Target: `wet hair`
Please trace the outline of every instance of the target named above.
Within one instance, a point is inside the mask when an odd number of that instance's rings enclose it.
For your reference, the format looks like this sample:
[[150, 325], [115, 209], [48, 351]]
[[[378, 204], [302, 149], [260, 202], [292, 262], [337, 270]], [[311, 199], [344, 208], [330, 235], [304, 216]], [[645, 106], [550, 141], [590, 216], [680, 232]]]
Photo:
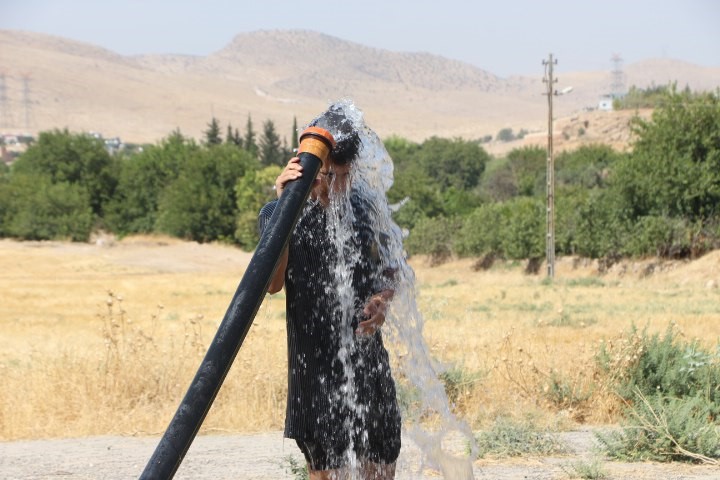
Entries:
[[339, 165], [345, 165], [350, 163], [356, 159], [358, 155], [360, 147], [360, 137], [352, 122], [344, 113], [340, 104], [333, 104], [327, 110], [310, 122], [308, 126], [313, 126], [323, 128], [331, 133], [336, 141], [336, 145], [332, 150], [330, 156], [333, 162]]

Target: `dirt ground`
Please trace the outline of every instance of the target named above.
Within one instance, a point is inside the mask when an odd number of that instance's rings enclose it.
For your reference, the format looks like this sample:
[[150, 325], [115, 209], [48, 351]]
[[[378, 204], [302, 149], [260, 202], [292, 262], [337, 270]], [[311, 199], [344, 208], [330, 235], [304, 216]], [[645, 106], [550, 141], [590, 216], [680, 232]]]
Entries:
[[[159, 441], [157, 437], [127, 437], [105, 436], [87, 438], [29, 441], [0, 443], [0, 478], [23, 480], [60, 479], [75, 480], [97, 479], [116, 480], [138, 478]], [[290, 471], [288, 457], [301, 460], [301, 455], [293, 441], [282, 438], [281, 431], [249, 435], [204, 435], [196, 438], [175, 476], [178, 480], [229, 479], [246, 480], [295, 479], [295, 475]], [[579, 462], [589, 463], [595, 456], [592, 430], [586, 429], [560, 434], [572, 453], [561, 457], [528, 458], [503, 460], [478, 460], [473, 465], [474, 478], [500, 480], [523, 479], [562, 479], [572, 478], [566, 471], [572, 472], [572, 464]], [[694, 479], [720, 479], [720, 471], [717, 467], [693, 465], [612, 462], [600, 458], [599, 463], [610, 479], [694, 480]], [[402, 480], [443, 478], [439, 471], [430, 468], [421, 468], [419, 449], [404, 437], [396, 479]]]

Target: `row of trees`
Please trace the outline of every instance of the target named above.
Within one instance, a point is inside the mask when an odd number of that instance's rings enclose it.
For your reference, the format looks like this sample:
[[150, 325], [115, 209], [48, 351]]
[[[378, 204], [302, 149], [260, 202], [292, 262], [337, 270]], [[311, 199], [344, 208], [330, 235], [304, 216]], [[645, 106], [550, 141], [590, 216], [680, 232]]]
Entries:
[[[65, 238], [82, 241], [100, 227], [122, 235], [158, 232], [201, 242], [226, 241], [251, 250], [257, 242], [256, 215], [261, 206], [274, 197], [273, 182], [297, 142], [296, 133], [288, 146], [279, 138], [271, 121], [266, 121], [256, 144], [250, 118], [243, 136], [229, 125], [223, 140], [219, 123], [213, 118], [201, 144], [176, 131], [157, 144], [132, 154], [109, 156], [101, 142], [85, 135], [61, 131], [46, 132], [10, 167], [0, 171], [0, 236], [27, 239]], [[632, 153], [619, 153], [604, 145], [586, 146], [556, 157], [556, 253], [609, 259], [630, 255], [690, 256], [720, 246], [720, 103], [716, 94], [691, 94], [670, 89], [650, 121], [634, 120], [632, 126], [635, 136]], [[395, 165], [394, 184], [388, 194], [391, 203], [406, 201], [394, 218], [411, 232], [406, 243], [410, 253], [425, 253], [441, 259], [450, 255], [503, 257], [512, 259], [543, 258], [545, 242], [545, 151], [541, 148], [519, 148], [500, 158], [492, 158], [482, 147], [482, 141], [431, 138], [419, 144], [396, 136], [384, 141]]]
[[[720, 94], [678, 92], [671, 88], [664, 93], [663, 100], [650, 120], [634, 119], [631, 126], [635, 138], [631, 153], [619, 153], [604, 145], [590, 145], [556, 157], [556, 248], [558, 254], [571, 254], [611, 260], [624, 256], [641, 256], [684, 257], [698, 255], [720, 245]], [[438, 260], [451, 254], [476, 256], [489, 255], [510, 258], [539, 258], [544, 257], [546, 153], [542, 148], [515, 149], [503, 158], [487, 160], [484, 174], [464, 204], [476, 204], [469, 214], [460, 211], [425, 209], [409, 218], [398, 218], [413, 229], [407, 244], [411, 251], [433, 254]], [[391, 141], [388, 145], [394, 159], [401, 158], [407, 147], [397, 148]], [[394, 190], [396, 196], [418, 197], [417, 192]], [[440, 189], [440, 198], [453, 192]]]
[[244, 138], [236, 127], [234, 130], [230, 122], [227, 126], [225, 140], [222, 139], [220, 122], [213, 116], [204, 133], [205, 145], [214, 146], [225, 143], [233, 145], [246, 151], [257, 158], [263, 165], [284, 165], [287, 160], [298, 146], [297, 121], [294, 117], [289, 146], [285, 137], [281, 138], [276, 129], [274, 122], [269, 119], [263, 123], [261, 135], [258, 139], [253, 126], [252, 118], [248, 116]]

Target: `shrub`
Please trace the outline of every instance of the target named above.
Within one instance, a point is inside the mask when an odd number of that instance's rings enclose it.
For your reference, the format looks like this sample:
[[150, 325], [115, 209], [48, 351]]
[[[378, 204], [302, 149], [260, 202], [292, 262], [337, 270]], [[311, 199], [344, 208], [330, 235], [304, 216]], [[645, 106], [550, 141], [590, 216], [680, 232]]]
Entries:
[[433, 218], [424, 218], [419, 220], [406, 242], [406, 247], [410, 253], [429, 255], [431, 264], [436, 265], [448, 260], [452, 256], [454, 239], [455, 235], [459, 228], [459, 220], [454, 218], [438, 217]]
[[502, 249], [506, 257], [510, 259], [519, 259], [538, 258], [544, 256], [545, 246], [545, 227], [546, 223], [545, 208], [542, 201], [531, 198], [517, 198], [503, 205], [503, 215], [505, 222], [501, 230], [502, 240]]
[[578, 478], [585, 480], [599, 480], [607, 478], [609, 476], [598, 459], [593, 459], [589, 461], [579, 461], [566, 465], [560, 465], [560, 467], [568, 476], [568, 477], [573, 479]]
[[482, 376], [480, 372], [474, 372], [458, 366], [453, 366], [440, 374], [438, 378], [442, 381], [447, 396], [451, 403], [456, 404], [469, 395], [474, 387], [480, 380]]
[[720, 425], [711, 419], [716, 418], [716, 405], [704, 398], [698, 396], [681, 398], [658, 395], [645, 397], [637, 390], [638, 402], [627, 410], [628, 419], [622, 431], [612, 432], [608, 434], [597, 433], [596, 437], [609, 456], [622, 460], [639, 461], [692, 461], [719, 464], [720, 454]]
[[634, 234], [627, 237], [627, 241], [624, 248], [629, 256], [643, 256], [652, 255], [665, 258], [682, 258], [688, 256], [691, 248], [691, 236], [685, 220], [681, 218], [672, 218], [664, 216], [646, 216], [639, 218], [633, 230]]
[[501, 236], [498, 231], [502, 218], [500, 206], [497, 204], [484, 204], [473, 211], [473, 212], [463, 219], [461, 227], [456, 237], [454, 245], [456, 249], [456, 253], [461, 256], [479, 256], [489, 254], [497, 254], [501, 252]]
[[[0, 206], [4, 212], [1, 217], [0, 234], [27, 240], [48, 240], [52, 239], [80, 241], [86, 241], [89, 237], [93, 224], [93, 215], [85, 189], [79, 185], [65, 182], [52, 184], [48, 177], [34, 174], [26, 175], [13, 175], [11, 182], [0, 186]], [[8, 204], [4, 205], [6, 199]]]
[[293, 455], [286, 455], [280, 463], [280, 466], [285, 469], [288, 474], [288, 470], [294, 480], [309, 480], [309, 473], [306, 465], [304, 461], [296, 459]]
[[622, 341], [603, 344], [596, 358], [599, 369], [606, 383], [617, 392], [626, 404], [625, 422], [622, 431], [599, 437], [609, 454], [617, 458], [640, 460], [686, 460], [716, 463], [720, 456], [720, 351], [712, 353], [703, 350], [696, 342], [686, 343], [679, 340], [672, 324], [662, 336], [658, 334], [649, 335], [646, 329], [640, 332], [634, 326]]
[[617, 343], [610, 344], [604, 342], [596, 359], [600, 370], [614, 387], [618, 394], [625, 400], [634, 400], [636, 390], [645, 395], [662, 395], [680, 398], [696, 396], [701, 396], [717, 406], [716, 414], [720, 413], [720, 352], [709, 353], [700, 348], [697, 342], [685, 343], [679, 341], [677, 333], [671, 324], [662, 337], [658, 334], [648, 335], [647, 328], [640, 332], [633, 326], [626, 338]]

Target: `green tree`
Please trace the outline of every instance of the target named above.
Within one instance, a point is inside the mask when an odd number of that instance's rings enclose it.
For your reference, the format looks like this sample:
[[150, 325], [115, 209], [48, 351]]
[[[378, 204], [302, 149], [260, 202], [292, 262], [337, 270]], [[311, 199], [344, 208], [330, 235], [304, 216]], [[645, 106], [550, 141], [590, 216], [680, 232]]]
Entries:
[[258, 225], [258, 213], [265, 204], [277, 197], [273, 188], [275, 180], [282, 170], [279, 166], [272, 165], [258, 170], [250, 170], [239, 179], [235, 187], [237, 202], [238, 215], [234, 237], [242, 248], [249, 251], [255, 248], [259, 240]]
[[594, 259], [618, 259], [627, 253], [626, 245], [629, 237], [639, 233], [635, 225], [626, 218], [618, 207], [618, 198], [613, 195], [611, 191], [604, 189], [594, 189], [592, 190], [575, 190], [573, 194], [560, 195], [556, 203], [556, 251], [560, 253], [571, 254]]
[[504, 128], [500, 130], [496, 136], [496, 140], [499, 141], [504, 142], [508, 142], [514, 140], [515, 138], [512, 128]]
[[88, 192], [83, 185], [64, 181], [56, 182], [49, 176], [34, 172], [14, 174], [10, 181], [0, 183], [0, 233], [4, 236], [14, 237], [25, 240], [48, 240], [53, 239], [79, 241], [88, 241], [93, 225], [93, 213], [90, 205]]
[[478, 189], [482, 198], [488, 201], [497, 202], [501, 202], [506, 201], [518, 195], [519, 191], [516, 178], [506, 156], [489, 162], [487, 170], [482, 177]]
[[240, 134], [238, 129], [236, 128], [234, 131], [233, 142], [237, 147], [242, 148], [244, 144], [242, 136]]
[[204, 132], [206, 144], [210, 146], [222, 144], [222, 139], [220, 133], [220, 128], [218, 120], [214, 116], [208, 125], [208, 129]]
[[484, 149], [475, 142], [466, 141], [461, 139], [447, 139], [432, 137], [422, 144], [416, 155], [416, 160], [422, 167], [425, 174], [435, 179], [438, 184], [443, 190], [451, 186], [463, 190], [472, 189], [478, 185], [481, 176], [490, 157]]
[[257, 157], [258, 153], [258, 146], [256, 140], [256, 134], [254, 130], [253, 123], [249, 113], [246, 125], [246, 130], [244, 140], [244, 149], [250, 153], [253, 156]]
[[500, 228], [504, 222], [501, 203], [488, 203], [480, 206], [463, 218], [462, 226], [457, 235], [455, 243], [456, 252], [461, 256], [480, 256], [488, 254], [502, 255], [502, 232]]
[[299, 146], [298, 129], [297, 123], [297, 119], [294, 115], [293, 119], [293, 123], [291, 135], [291, 141], [290, 146], [291, 152], [295, 151]]
[[163, 191], [159, 200], [159, 210], [155, 230], [185, 239], [203, 242], [233, 239], [236, 227], [237, 209], [237, 202], [234, 188], [238, 179], [251, 169], [257, 169], [257, 161], [246, 152], [229, 145], [220, 145], [209, 149], [200, 149], [188, 158], [176, 180]]
[[387, 150], [394, 162], [395, 170], [393, 187], [388, 191], [388, 199], [393, 203], [408, 199], [405, 205], [394, 217], [402, 227], [411, 228], [421, 219], [425, 217], [431, 218], [441, 215], [449, 217], [467, 214], [479, 204], [479, 199], [474, 192], [490, 155], [475, 142], [470, 142], [459, 139], [450, 140], [434, 137], [419, 145], [399, 137], [392, 137], [384, 141]]
[[184, 138], [180, 132], [175, 132], [157, 145], [147, 146], [143, 151], [128, 158], [121, 165], [116, 193], [108, 204], [106, 211], [106, 223], [116, 234], [125, 235], [135, 233], [150, 233], [154, 231], [159, 211], [159, 200], [164, 190], [176, 180], [183, 166], [188, 163], [190, 158], [198, 154], [200, 147], [191, 139]]
[[113, 196], [117, 181], [117, 162], [110, 156], [101, 140], [86, 134], [74, 134], [65, 129], [40, 133], [37, 142], [28, 147], [27, 151], [12, 165], [12, 172], [19, 174], [36, 174], [49, 177], [51, 183], [65, 183], [81, 187], [87, 194], [88, 204], [96, 218], [102, 218], [104, 204]]
[[415, 254], [424, 254], [429, 255], [431, 264], [436, 265], [441, 263], [447, 260], [451, 257], [454, 250], [454, 243], [455, 235], [460, 226], [460, 219], [456, 218], [447, 218], [443, 216], [432, 218], [424, 218], [420, 219], [411, 232], [406, 241], [405, 245], [409, 252]]
[[507, 156], [507, 165], [511, 172], [517, 186], [518, 195], [529, 196], [545, 195], [546, 191], [547, 159], [547, 152], [545, 148], [535, 146], [512, 149]]
[[258, 147], [259, 149], [259, 157], [262, 164], [266, 166], [273, 165], [284, 165], [286, 160], [286, 156], [279, 137], [276, 131], [273, 121], [269, 119], [263, 123], [263, 132], [260, 138]]
[[412, 229], [419, 220], [426, 217], [435, 217], [443, 214], [443, 200], [441, 190], [431, 177], [425, 174], [421, 166], [416, 164], [410, 164], [400, 171], [396, 172], [394, 183], [388, 194], [389, 201], [395, 203], [405, 200], [405, 204], [394, 216], [395, 221], [402, 227]]
[[720, 202], [720, 96], [712, 93], [693, 95], [687, 92], [677, 93], [674, 88], [667, 93], [661, 106], [654, 111], [651, 120], [634, 119], [631, 126], [636, 137], [631, 155], [618, 163], [611, 176], [612, 186], [624, 200], [624, 207], [632, 218], [650, 215], [658, 216], [683, 217], [691, 221], [707, 219], [717, 215]]
[[556, 171], [556, 181], [558, 185], [577, 185], [587, 188], [606, 187], [610, 170], [614, 167], [615, 163], [624, 156], [607, 145], [596, 144], [582, 146], [574, 150], [560, 153], [555, 159]]
[[539, 199], [524, 197], [519, 197], [503, 204], [501, 209], [504, 220], [501, 228], [502, 232], [502, 247], [505, 257], [512, 259], [523, 259], [542, 258], [545, 252], [545, 237], [546, 219], [544, 203]]

